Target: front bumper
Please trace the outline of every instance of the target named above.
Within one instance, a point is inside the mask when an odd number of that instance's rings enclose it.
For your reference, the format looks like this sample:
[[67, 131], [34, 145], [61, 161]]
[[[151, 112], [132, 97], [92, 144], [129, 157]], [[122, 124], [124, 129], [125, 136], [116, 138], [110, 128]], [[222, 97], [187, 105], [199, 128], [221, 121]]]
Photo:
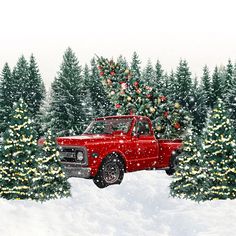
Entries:
[[86, 178], [90, 178], [91, 176], [91, 168], [87, 167], [83, 167], [76, 164], [68, 163], [63, 163], [66, 176], [69, 178], [71, 177]]

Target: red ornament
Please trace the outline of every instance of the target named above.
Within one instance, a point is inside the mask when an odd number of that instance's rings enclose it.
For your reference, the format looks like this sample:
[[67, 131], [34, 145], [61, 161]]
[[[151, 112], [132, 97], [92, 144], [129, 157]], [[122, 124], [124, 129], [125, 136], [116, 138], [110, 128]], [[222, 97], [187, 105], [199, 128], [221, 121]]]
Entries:
[[136, 80], [133, 84], [136, 88], [139, 84]]
[[164, 96], [160, 96], [161, 103], [162, 102], [164, 102], [168, 99]]
[[152, 96], [151, 94], [147, 94], [146, 97], [150, 99]]
[[116, 72], [112, 71], [109, 73], [113, 76], [116, 74], [114, 73]]
[[138, 89], [135, 91], [139, 94], [141, 94], [141, 90], [139, 89]]
[[169, 113], [167, 111], [165, 112], [164, 113], [164, 117], [166, 117], [166, 119]]
[[98, 69], [100, 70], [104, 69], [100, 66], [98, 66]]
[[118, 109], [122, 106], [120, 104], [116, 104], [115, 107], [116, 108]]
[[177, 121], [174, 125], [175, 130], [176, 129], [180, 129], [181, 126], [180, 125]]
[[104, 74], [105, 73], [101, 71], [100, 74], [100, 76], [103, 76]]

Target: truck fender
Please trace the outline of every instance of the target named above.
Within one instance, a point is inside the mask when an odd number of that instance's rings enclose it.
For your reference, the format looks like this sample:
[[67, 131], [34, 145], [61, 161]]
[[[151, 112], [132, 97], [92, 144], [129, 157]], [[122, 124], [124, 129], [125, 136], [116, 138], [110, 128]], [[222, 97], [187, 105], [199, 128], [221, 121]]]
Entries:
[[124, 170], [126, 173], [126, 161], [123, 154], [121, 152], [115, 151], [111, 151], [113, 152], [110, 152], [107, 154], [105, 156], [102, 160], [100, 166], [104, 163], [105, 159], [110, 157], [113, 156], [117, 157], [118, 158], [123, 162], [124, 166]]

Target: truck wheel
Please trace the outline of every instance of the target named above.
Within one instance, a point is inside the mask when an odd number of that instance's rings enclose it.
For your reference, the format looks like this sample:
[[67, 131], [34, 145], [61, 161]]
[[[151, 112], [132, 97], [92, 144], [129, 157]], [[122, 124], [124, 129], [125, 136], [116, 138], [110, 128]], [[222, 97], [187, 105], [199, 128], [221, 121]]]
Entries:
[[104, 188], [110, 185], [116, 184], [120, 184], [122, 182], [124, 174], [124, 165], [122, 161], [118, 158], [114, 156], [110, 156], [112, 157], [107, 157], [102, 163], [99, 169], [97, 174], [94, 178], [93, 180], [96, 186], [100, 188]]
[[166, 170], [166, 174], [170, 176], [174, 174], [177, 166], [178, 164], [178, 160], [177, 156], [181, 153], [177, 152], [174, 154], [172, 154], [170, 161], [170, 168]]

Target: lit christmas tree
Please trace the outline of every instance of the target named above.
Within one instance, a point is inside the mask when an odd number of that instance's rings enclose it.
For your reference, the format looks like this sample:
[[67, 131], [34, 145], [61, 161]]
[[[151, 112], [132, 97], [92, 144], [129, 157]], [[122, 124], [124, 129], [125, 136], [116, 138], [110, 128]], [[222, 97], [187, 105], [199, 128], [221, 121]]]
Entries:
[[39, 168], [39, 178], [35, 179], [34, 184], [36, 187], [33, 192], [35, 199], [42, 201], [57, 198], [67, 197], [70, 196], [70, 186], [65, 175], [61, 162], [59, 158], [59, 153], [57, 150], [55, 140], [50, 130], [48, 130], [41, 152], [41, 154], [38, 158]]
[[208, 187], [204, 189], [203, 196], [204, 200], [221, 199], [232, 199], [236, 198], [236, 147], [234, 129], [230, 119], [222, 101], [223, 100], [218, 99], [217, 103], [210, 117], [207, 125], [203, 143], [204, 166], [207, 171], [207, 175], [205, 181], [208, 182]]
[[31, 190], [34, 184], [33, 178], [37, 175], [37, 164], [38, 148], [36, 138], [36, 133], [33, 128], [33, 125], [28, 115], [27, 106], [21, 98], [18, 103], [14, 105], [13, 111], [10, 117], [10, 123], [8, 128], [4, 134], [3, 141], [3, 145], [1, 154], [0, 165], [0, 196], [7, 199], [33, 199], [34, 197], [32, 194]]
[[189, 122], [189, 116], [179, 103], [172, 102], [165, 96], [160, 96], [156, 90], [144, 83], [144, 81], [136, 81], [137, 78], [132, 76], [132, 73], [125, 63], [117, 63], [112, 60], [109, 60], [102, 57], [98, 59], [98, 68], [100, 72], [100, 76], [110, 98], [115, 107], [117, 114], [125, 115], [132, 114], [147, 116], [153, 121], [156, 136], [164, 138], [169, 137], [180, 137], [180, 135], [184, 133]]
[[201, 201], [202, 196], [201, 192], [203, 191], [202, 185], [207, 184], [203, 181], [206, 179], [206, 175], [205, 171], [203, 167], [203, 159], [201, 153], [201, 142], [198, 136], [191, 132], [184, 141], [183, 152], [178, 158], [178, 165], [176, 171], [174, 175], [174, 179], [170, 186], [170, 192], [171, 196], [176, 197], [189, 199], [199, 201]]

